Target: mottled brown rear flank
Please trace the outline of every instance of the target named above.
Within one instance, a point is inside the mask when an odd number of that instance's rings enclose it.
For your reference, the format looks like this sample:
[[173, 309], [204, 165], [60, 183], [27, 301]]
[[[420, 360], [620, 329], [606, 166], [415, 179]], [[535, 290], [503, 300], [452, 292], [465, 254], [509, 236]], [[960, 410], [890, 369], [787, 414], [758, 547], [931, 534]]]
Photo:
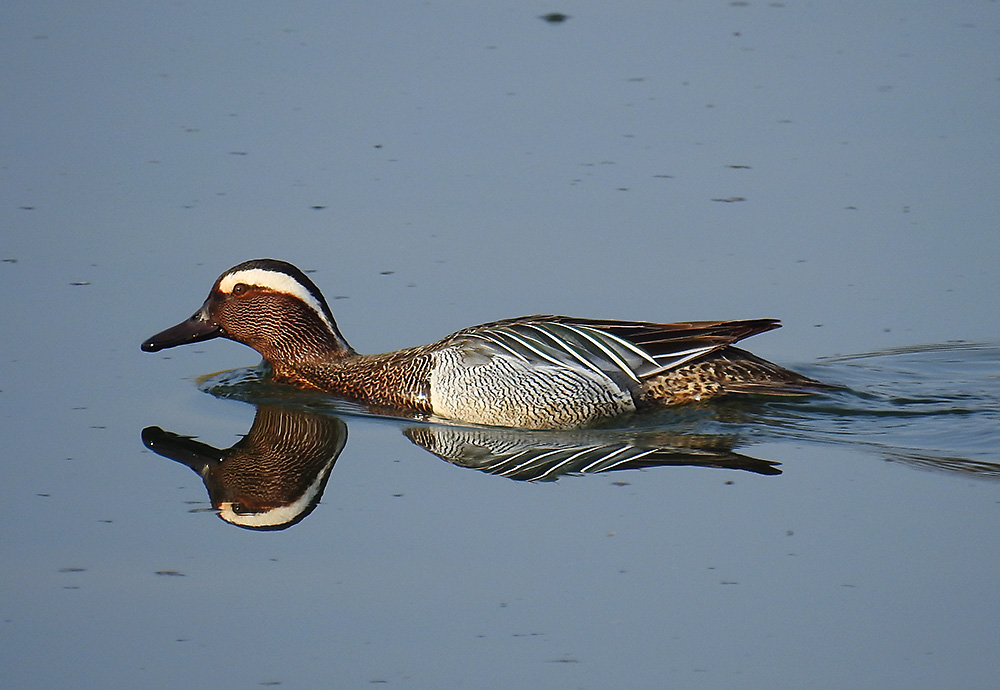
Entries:
[[728, 346], [694, 362], [663, 373], [644, 382], [641, 397], [642, 402], [648, 404], [669, 405], [703, 401], [730, 393], [759, 394], [787, 396], [807, 395], [830, 386], [779, 366], [739, 348]]

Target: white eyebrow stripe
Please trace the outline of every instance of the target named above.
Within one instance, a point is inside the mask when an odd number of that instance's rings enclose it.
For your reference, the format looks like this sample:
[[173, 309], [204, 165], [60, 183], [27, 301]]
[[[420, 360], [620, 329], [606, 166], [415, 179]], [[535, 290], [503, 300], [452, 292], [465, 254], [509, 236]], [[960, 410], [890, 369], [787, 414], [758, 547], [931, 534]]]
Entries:
[[290, 276], [281, 272], [255, 268], [236, 271], [225, 276], [220, 280], [219, 290], [229, 295], [236, 284], [241, 283], [268, 289], [295, 297], [312, 308], [323, 322], [333, 331], [335, 330], [324, 310], [322, 305], [307, 288]]

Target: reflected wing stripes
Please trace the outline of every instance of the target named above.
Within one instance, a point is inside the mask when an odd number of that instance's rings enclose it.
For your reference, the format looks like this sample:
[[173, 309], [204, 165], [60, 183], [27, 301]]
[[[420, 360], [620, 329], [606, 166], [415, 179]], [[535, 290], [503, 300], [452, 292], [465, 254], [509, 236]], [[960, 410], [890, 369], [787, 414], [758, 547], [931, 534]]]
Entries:
[[590, 446], [578, 448], [526, 449], [508, 456], [497, 456], [493, 462], [479, 467], [482, 471], [507, 477], [535, 481], [547, 481], [568, 473], [593, 473], [613, 470], [624, 466], [656, 452], [656, 448], [641, 448], [628, 444], [620, 445]]

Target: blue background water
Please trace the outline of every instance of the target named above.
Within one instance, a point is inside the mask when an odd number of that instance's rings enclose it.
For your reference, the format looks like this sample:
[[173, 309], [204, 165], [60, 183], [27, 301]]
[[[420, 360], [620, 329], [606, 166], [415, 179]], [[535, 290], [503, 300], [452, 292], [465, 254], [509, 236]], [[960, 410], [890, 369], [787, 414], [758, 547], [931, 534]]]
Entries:
[[[13, 3], [0, 10], [0, 82], [6, 106], [0, 124], [0, 397], [4, 458], [0, 471], [0, 664], [11, 687], [193, 686], [600, 687], [669, 684], [685, 687], [995, 687], [1000, 606], [995, 589], [1000, 497], [996, 480], [1000, 125], [1000, 7], [995, 3], [503, 3]], [[523, 483], [449, 465], [406, 440], [396, 422], [351, 416], [349, 439], [316, 512], [290, 530], [266, 534], [239, 530], [213, 517], [197, 475], [142, 448], [139, 430], [153, 424], [226, 448], [251, 426], [253, 406], [204, 394], [194, 377], [256, 362], [253, 352], [220, 340], [151, 357], [138, 351], [140, 340], [194, 312], [221, 270], [257, 255], [284, 258], [314, 272], [350, 342], [364, 352], [424, 343], [471, 323], [535, 312], [659, 320], [780, 317], [786, 328], [753, 340], [755, 353], [855, 389], [799, 405], [751, 405], [735, 420], [709, 407], [695, 430], [737, 435], [741, 453], [782, 463], [778, 477], [691, 466]], [[538, 18], [554, 9], [571, 16], [557, 25]], [[880, 353], [871, 358], [822, 359], [859, 352]]]

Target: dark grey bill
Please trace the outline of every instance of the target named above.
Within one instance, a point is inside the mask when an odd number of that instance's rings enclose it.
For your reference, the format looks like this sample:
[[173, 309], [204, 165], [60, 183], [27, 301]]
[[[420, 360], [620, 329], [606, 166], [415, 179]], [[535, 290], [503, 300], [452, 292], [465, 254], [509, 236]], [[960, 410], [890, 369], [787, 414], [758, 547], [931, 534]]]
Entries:
[[222, 336], [224, 332], [221, 327], [203, 316], [203, 312], [200, 310], [189, 319], [163, 331], [151, 337], [142, 343], [141, 350], [148, 352], [157, 352], [164, 349], [186, 344], [199, 342]]

